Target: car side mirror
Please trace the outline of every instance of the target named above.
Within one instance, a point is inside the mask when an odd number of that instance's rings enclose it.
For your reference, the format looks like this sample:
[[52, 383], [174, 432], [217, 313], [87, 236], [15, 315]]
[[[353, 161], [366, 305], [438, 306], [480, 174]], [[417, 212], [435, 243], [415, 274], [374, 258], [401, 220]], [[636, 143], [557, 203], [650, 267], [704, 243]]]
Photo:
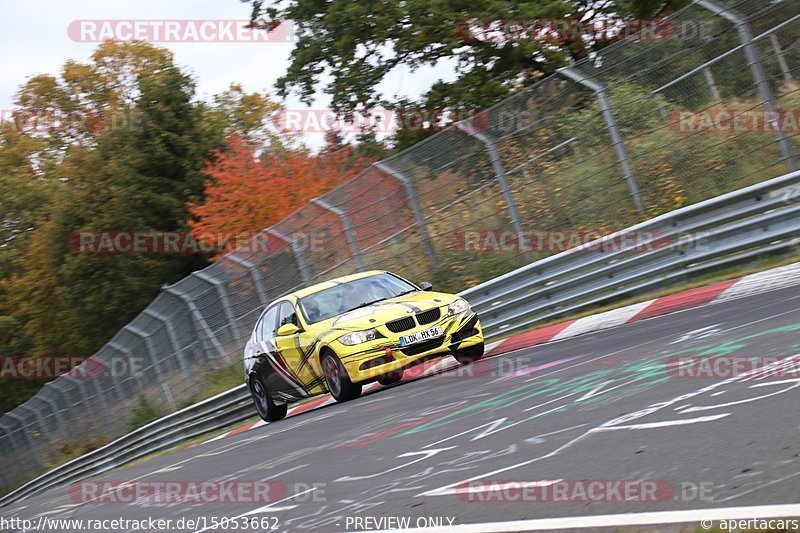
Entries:
[[277, 331], [277, 336], [291, 336], [296, 334], [300, 332], [300, 328], [294, 324], [285, 324], [281, 326]]
[[419, 288], [424, 291], [431, 291], [433, 288], [432, 284], [428, 282], [422, 282], [419, 284]]

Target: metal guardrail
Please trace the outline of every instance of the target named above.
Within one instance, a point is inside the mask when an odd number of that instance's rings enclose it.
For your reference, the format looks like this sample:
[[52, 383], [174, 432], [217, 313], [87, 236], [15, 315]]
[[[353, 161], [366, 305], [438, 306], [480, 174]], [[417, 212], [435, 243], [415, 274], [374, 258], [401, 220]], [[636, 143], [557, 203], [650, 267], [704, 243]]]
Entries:
[[[670, 212], [587, 244], [535, 262], [464, 291], [462, 295], [468, 298], [481, 317], [487, 339], [496, 338], [558, 316], [583, 310], [608, 300], [641, 293], [677, 278], [744, 260], [752, 256], [797, 245], [800, 232], [800, 186], [800, 171], [788, 174]], [[637, 238], [644, 234], [653, 234], [655, 247], [648, 251], [623, 249], [613, 252], [591, 251], [599, 246], [617, 247], [625, 235]]]
[[139, 458], [168, 449], [188, 440], [254, 416], [255, 411], [249, 394], [244, 384], [154, 421], [104, 446], [57, 467], [17, 489], [0, 499], [0, 507], [4, 506], [63, 484], [107, 471]]
[[[738, 262], [753, 256], [794, 246], [800, 242], [800, 170], [671, 212], [584, 245], [533, 263], [461, 292], [479, 312], [487, 339], [498, 338], [536, 323], [622, 297], [643, 293], [668, 281], [720, 266]], [[254, 416], [255, 412], [244, 384], [144, 426], [103, 447], [55, 468], [0, 499], [1, 507], [58, 485], [106, 471], [138, 458], [167, 449], [181, 442]], [[654, 249], [647, 251], [621, 249], [611, 252], [591, 251], [601, 245], [617, 245], [623, 235], [637, 235], [649, 231], [656, 239]]]

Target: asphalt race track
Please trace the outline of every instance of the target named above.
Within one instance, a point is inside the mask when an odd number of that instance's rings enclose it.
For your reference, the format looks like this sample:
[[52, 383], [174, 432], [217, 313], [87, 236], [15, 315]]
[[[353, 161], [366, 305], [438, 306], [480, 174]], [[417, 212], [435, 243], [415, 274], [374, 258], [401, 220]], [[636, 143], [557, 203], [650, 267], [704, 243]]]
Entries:
[[[747, 517], [800, 515], [800, 362], [789, 372], [757, 370], [727, 377], [717, 368], [714, 374], [684, 375], [677, 370], [677, 357], [715, 356], [730, 361], [746, 357], [780, 358], [784, 371], [800, 352], [800, 288], [794, 287], [686, 311], [487, 359], [470, 367], [374, 392], [350, 403], [333, 405], [279, 422], [109, 472], [93, 481], [149, 483], [164, 481], [235, 481], [243, 483], [269, 479], [269, 502], [155, 502], [147, 498], [131, 502], [87, 502], [76, 487], [62, 487], [1, 509], [0, 516], [30, 519], [39, 527], [41, 519], [126, 519], [222, 517], [267, 518], [261, 525], [281, 531], [350, 531], [444, 524], [476, 524], [475, 528], [445, 528], [441, 531], [488, 531], [585, 528], [616, 525], [635, 530], [648, 523], [684, 522], [669, 527], [694, 529], [705, 516], [718, 518], [735, 511]], [[567, 487], [560, 500], [544, 489], [553, 486]], [[587, 496], [585, 490], [591, 480], [604, 488]], [[203, 531], [202, 523], [190, 528], [171, 527], [169, 531]], [[48, 531], [82, 530], [50, 524]], [[505, 526], [479, 524], [528, 520]], [[632, 492], [615, 493], [621, 485]]]

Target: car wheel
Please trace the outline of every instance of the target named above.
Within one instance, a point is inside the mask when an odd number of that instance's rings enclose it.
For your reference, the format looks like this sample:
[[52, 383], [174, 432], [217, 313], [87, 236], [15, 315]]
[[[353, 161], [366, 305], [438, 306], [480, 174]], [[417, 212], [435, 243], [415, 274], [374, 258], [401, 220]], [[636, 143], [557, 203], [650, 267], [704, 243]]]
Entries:
[[350, 378], [340, 360], [333, 352], [327, 351], [322, 358], [321, 364], [328, 389], [333, 397], [338, 402], [343, 402], [358, 398], [361, 394], [362, 389], [361, 384], [351, 382]]
[[401, 381], [404, 373], [403, 369], [387, 373], [377, 378], [378, 383], [384, 386], [388, 386], [397, 383]]
[[457, 351], [454, 355], [456, 360], [463, 365], [466, 365], [479, 360], [484, 356], [484, 344], [482, 343]]
[[288, 404], [276, 405], [270, 395], [267, 388], [259, 377], [254, 375], [250, 380], [250, 393], [253, 398], [256, 409], [260, 417], [267, 422], [276, 422], [286, 417]]

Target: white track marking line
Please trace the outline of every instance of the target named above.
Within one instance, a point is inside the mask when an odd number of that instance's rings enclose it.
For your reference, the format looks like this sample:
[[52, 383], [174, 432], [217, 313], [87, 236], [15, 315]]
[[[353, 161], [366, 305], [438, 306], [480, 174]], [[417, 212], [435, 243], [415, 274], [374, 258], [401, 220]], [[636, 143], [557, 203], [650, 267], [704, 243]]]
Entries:
[[[292, 505], [277, 507], [277, 504], [290, 500], [298, 496], [317, 490], [318, 488], [315, 487], [302, 491], [271, 503], [270, 504], [247, 512], [234, 517], [233, 520], [256, 514], [295, 509], [298, 505]], [[212, 526], [198, 530], [194, 533], [200, 533], [212, 529], [219, 529]]]
[[152, 474], [162, 473], [175, 471], [180, 469], [183, 467], [181, 466], [172, 466], [168, 467], [165, 467], [158, 470], [153, 471]]
[[454, 435], [449, 436], [432, 443], [422, 446], [422, 449], [428, 448], [437, 445], [441, 443], [466, 434], [475, 432], [480, 429], [488, 426], [490, 428], [482, 433], [485, 433], [494, 429], [499, 425], [506, 421], [508, 419], [505, 417], [499, 419], [467, 430]]
[[731, 496], [721, 499], [720, 502], [726, 502], [740, 497], [762, 489], [775, 484], [780, 483], [794, 477], [800, 475], [800, 472], [795, 472], [781, 478], [775, 479], [762, 484], [739, 493], [731, 495]]
[[571, 440], [554, 450], [544, 455], [515, 464], [500, 468], [487, 473], [481, 474], [421, 493], [415, 495], [415, 497], [449, 495], [456, 494], [455, 489], [469, 482], [489, 477], [505, 471], [513, 470], [534, 463], [534, 462], [549, 458], [570, 447], [574, 444], [597, 431], [596, 429], [591, 429]]
[[714, 415], [689, 419], [677, 420], [671, 420], [658, 422], [637, 424], [620, 426], [614, 426], [606, 428], [602, 428], [603, 431], [622, 429], [651, 429], [683, 425], [713, 421], [730, 416], [731, 413], [723, 413], [718, 415]]
[[800, 504], [792, 504], [686, 510], [680, 510], [621, 514], [522, 520], [502, 522], [491, 522], [451, 526], [433, 527], [421, 529], [412, 528], [392, 531], [395, 533], [403, 531], [413, 533], [423, 531], [427, 533], [495, 533], [565, 529], [580, 529], [606, 527], [623, 527], [697, 522], [715, 520], [763, 519], [800, 516]]
[[387, 473], [401, 469], [429, 458], [436, 455], [440, 452], [447, 451], [455, 448], [454, 446], [442, 448], [434, 449], [423, 451], [409, 452], [399, 455], [398, 458], [408, 457], [422, 455], [420, 458], [387, 470], [372, 474], [360, 476], [345, 476], [335, 479], [334, 482], [354, 481], [373, 478], [381, 476]]
[[527, 408], [522, 411], [525, 412], [531, 411], [536, 409], [570, 397], [575, 396], [579, 392], [573, 392], [575, 393], [570, 393], [553, 399]]
[[[785, 389], [768, 394], [736, 401], [708, 406], [702, 406], [690, 407], [684, 410], [682, 413], [686, 413], [704, 411], [749, 403], [785, 393], [798, 387], [800, 387], [800, 379], [796, 379], [794, 380], [787, 380], [794, 383], [793, 385]], [[751, 386], [751, 388], [755, 387], [781, 384], [785, 382], [772, 382], [770, 383], [762, 383]]]
[[583, 427], [584, 427], [588, 424], [582, 424], [554, 431], [543, 434], [538, 435], [525, 439], [526, 442], [532, 442], [535, 440], [541, 439], [544, 437], [551, 436]]

